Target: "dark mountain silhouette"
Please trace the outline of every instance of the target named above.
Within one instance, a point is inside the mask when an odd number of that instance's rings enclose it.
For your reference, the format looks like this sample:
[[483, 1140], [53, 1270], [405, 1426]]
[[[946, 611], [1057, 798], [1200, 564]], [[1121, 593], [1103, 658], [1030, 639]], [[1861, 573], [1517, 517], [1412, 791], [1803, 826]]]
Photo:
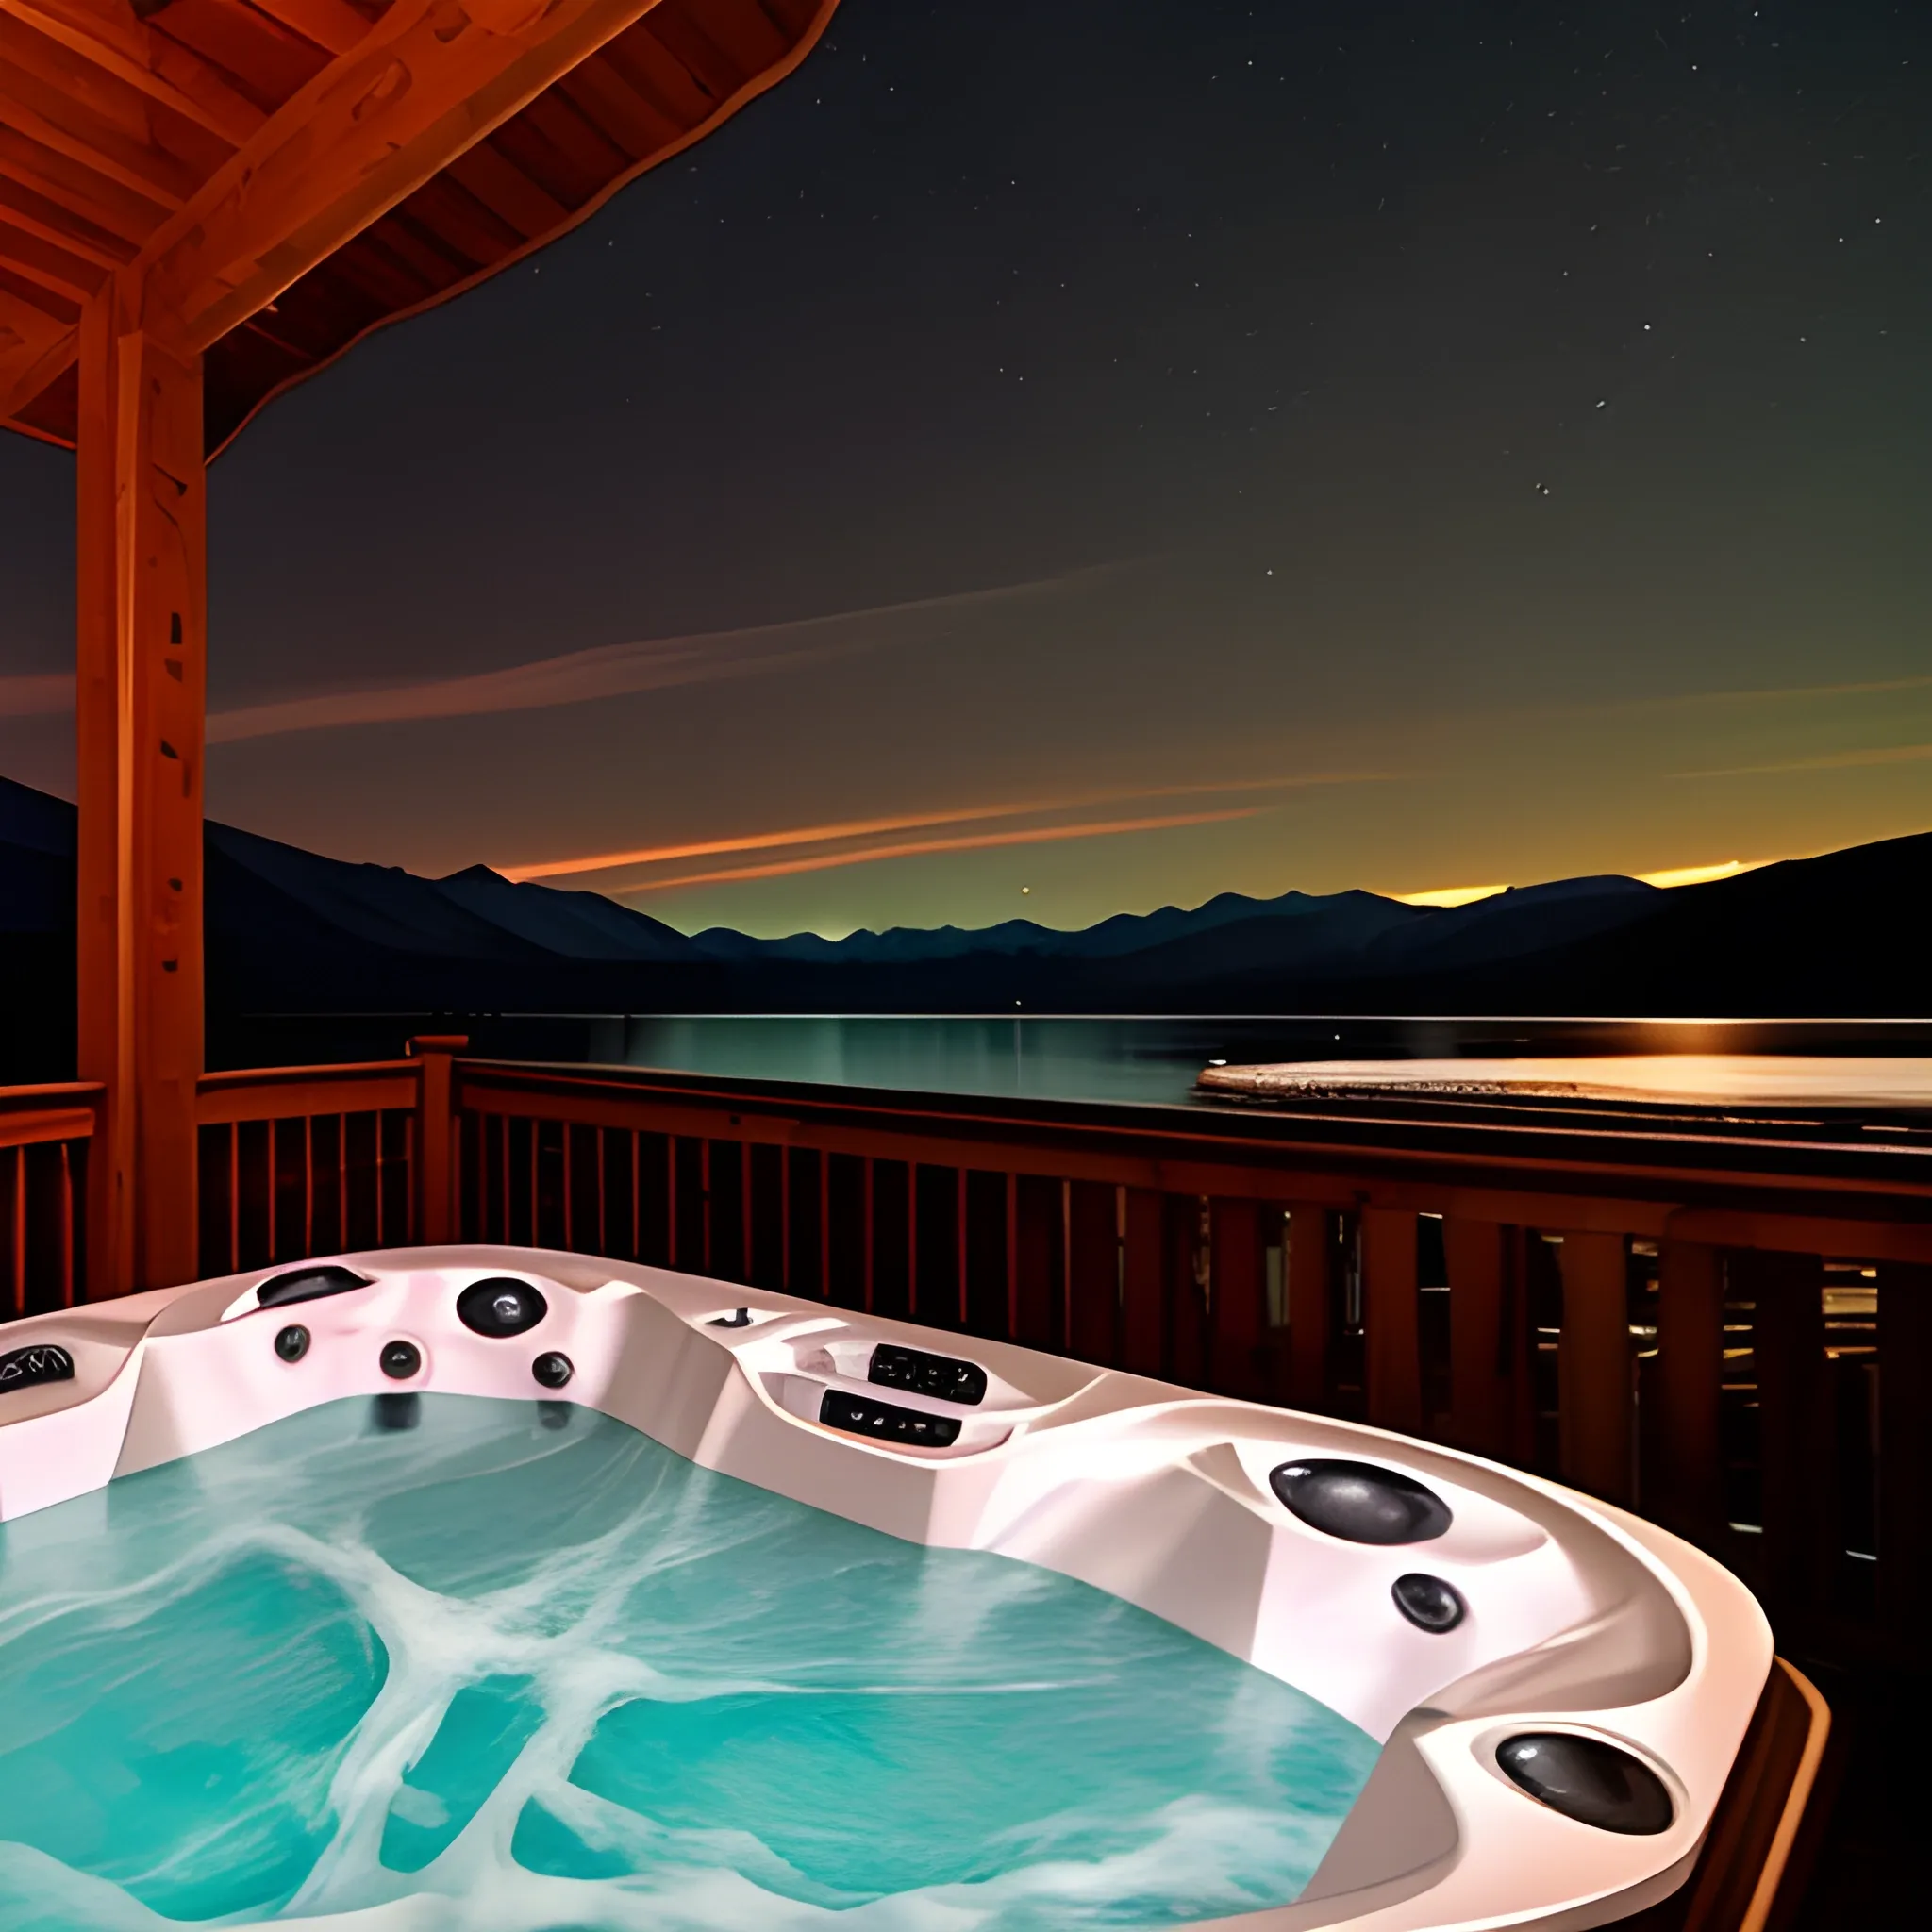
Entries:
[[[1926, 1011], [1923, 908], [1932, 886], [1932, 833], [1896, 839], [1666, 892], [1616, 875], [1516, 889], [1461, 908], [1418, 908], [1362, 891], [1259, 900], [1226, 892], [1197, 908], [1114, 917], [1074, 933], [1016, 920], [976, 931], [951, 927], [764, 941], [717, 928], [692, 936], [591, 892], [513, 883], [479, 865], [433, 880], [391, 867], [346, 863], [210, 822], [205, 845], [210, 1014], [355, 1012], [990, 1011], [1674, 1016], [1913, 1017]], [[0, 1078], [60, 1077], [72, 1063], [74, 808], [0, 778]]]

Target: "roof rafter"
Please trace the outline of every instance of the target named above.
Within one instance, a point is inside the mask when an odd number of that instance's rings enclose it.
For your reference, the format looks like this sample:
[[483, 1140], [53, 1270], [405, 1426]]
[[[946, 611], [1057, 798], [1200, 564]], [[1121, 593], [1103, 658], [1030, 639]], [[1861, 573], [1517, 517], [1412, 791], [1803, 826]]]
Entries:
[[185, 162], [46, 81], [15, 60], [0, 61], [0, 118], [22, 134], [96, 175], [133, 191], [166, 208], [178, 208], [192, 196], [199, 183]]
[[130, 256], [166, 216], [166, 207], [149, 193], [133, 192], [57, 148], [48, 147], [0, 118], [0, 175], [129, 245]]
[[0, 257], [9, 269], [30, 280], [79, 301], [93, 293], [111, 270], [12, 224], [0, 208]]
[[0, 425], [75, 446], [81, 429], [73, 317], [111, 279], [119, 315], [177, 358], [205, 354], [208, 450], [216, 451], [268, 400], [327, 364], [370, 331], [459, 293], [574, 227], [637, 175], [680, 152], [794, 68], [820, 37], [837, 0], [0, 0], [0, 291], [8, 299], [0, 353]]
[[371, 29], [371, 23], [343, 0], [249, 0], [258, 10], [335, 56], [345, 53], [358, 44]]
[[100, 226], [0, 169], [0, 223], [66, 250], [102, 268], [115, 268], [134, 258], [136, 244]]
[[77, 352], [77, 328], [51, 316], [6, 289], [0, 289], [0, 421], [16, 413], [69, 365]]
[[208, 63], [108, 0], [0, 0], [0, 15], [8, 15], [235, 146], [245, 141], [267, 117], [265, 111], [236, 90]]
[[296, 94], [155, 234], [135, 266], [146, 276], [145, 325], [183, 352], [198, 352], [275, 296], [651, 8], [652, 0], [395, 0], [388, 15]]

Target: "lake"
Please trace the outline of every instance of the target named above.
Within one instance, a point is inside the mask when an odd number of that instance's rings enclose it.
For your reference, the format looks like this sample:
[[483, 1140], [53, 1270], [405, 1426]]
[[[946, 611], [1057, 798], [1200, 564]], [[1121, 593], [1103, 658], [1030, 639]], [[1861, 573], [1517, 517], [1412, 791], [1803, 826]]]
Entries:
[[975, 1015], [356, 1015], [275, 1016], [210, 1023], [211, 1061], [225, 1067], [393, 1058], [413, 1032], [463, 1032], [479, 1057], [648, 1067], [731, 1077], [824, 1083], [904, 1091], [1171, 1105], [1191, 1105], [1196, 1076], [1210, 1063], [1537, 1058], [1670, 1053], [1922, 1056], [1932, 1054], [1932, 1024], [1913, 1022], [1660, 1022], [1577, 1019], [1257, 1017], [1085, 1017]]

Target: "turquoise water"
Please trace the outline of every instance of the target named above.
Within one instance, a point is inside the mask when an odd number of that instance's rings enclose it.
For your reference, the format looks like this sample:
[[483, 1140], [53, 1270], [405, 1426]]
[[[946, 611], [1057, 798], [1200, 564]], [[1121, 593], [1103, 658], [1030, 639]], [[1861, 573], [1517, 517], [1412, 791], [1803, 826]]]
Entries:
[[0, 1926], [10, 1932], [297, 1923], [367, 1932], [1014, 1932], [1158, 1925], [1287, 1902], [1304, 1886], [1374, 1761], [1374, 1741], [1320, 1704], [1128, 1605], [1054, 1574], [988, 1554], [924, 1550], [696, 1467], [619, 1423], [573, 1407], [426, 1395], [409, 1429], [381, 1428], [368, 1401], [335, 1403], [0, 1528]]

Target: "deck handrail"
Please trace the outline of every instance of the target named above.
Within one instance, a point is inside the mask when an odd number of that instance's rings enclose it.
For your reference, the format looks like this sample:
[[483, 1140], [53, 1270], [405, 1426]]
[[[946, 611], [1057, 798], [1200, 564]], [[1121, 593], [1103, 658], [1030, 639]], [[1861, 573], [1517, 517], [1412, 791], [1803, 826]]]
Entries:
[[202, 1074], [197, 1081], [196, 1119], [200, 1124], [218, 1124], [415, 1105], [423, 1062], [408, 1058], [399, 1060], [220, 1071]]
[[[1646, 1120], [1593, 1130], [1462, 1117], [1445, 1124], [1432, 1110], [1264, 1110], [915, 1092], [681, 1074], [671, 1071], [461, 1058], [455, 1062], [458, 1096], [489, 1096], [491, 1109], [532, 1117], [562, 1102], [581, 1124], [621, 1126], [644, 1104], [667, 1115], [683, 1104], [698, 1118], [734, 1108], [788, 1141], [859, 1152], [877, 1136], [931, 1141], [935, 1159], [984, 1157], [993, 1145], [1022, 1172], [1212, 1193], [1237, 1165], [1258, 1198], [1310, 1198], [1310, 1187], [1339, 1205], [1435, 1209], [1449, 1200], [1474, 1215], [1500, 1221], [1561, 1220], [1566, 1226], [1750, 1247], [1865, 1253], [1874, 1258], [1932, 1263], [1932, 1139], [1874, 1142], [1857, 1137], [1811, 1141], [1679, 1133]], [[1647, 1160], [1629, 1158], [1632, 1143], [1657, 1150]]]

